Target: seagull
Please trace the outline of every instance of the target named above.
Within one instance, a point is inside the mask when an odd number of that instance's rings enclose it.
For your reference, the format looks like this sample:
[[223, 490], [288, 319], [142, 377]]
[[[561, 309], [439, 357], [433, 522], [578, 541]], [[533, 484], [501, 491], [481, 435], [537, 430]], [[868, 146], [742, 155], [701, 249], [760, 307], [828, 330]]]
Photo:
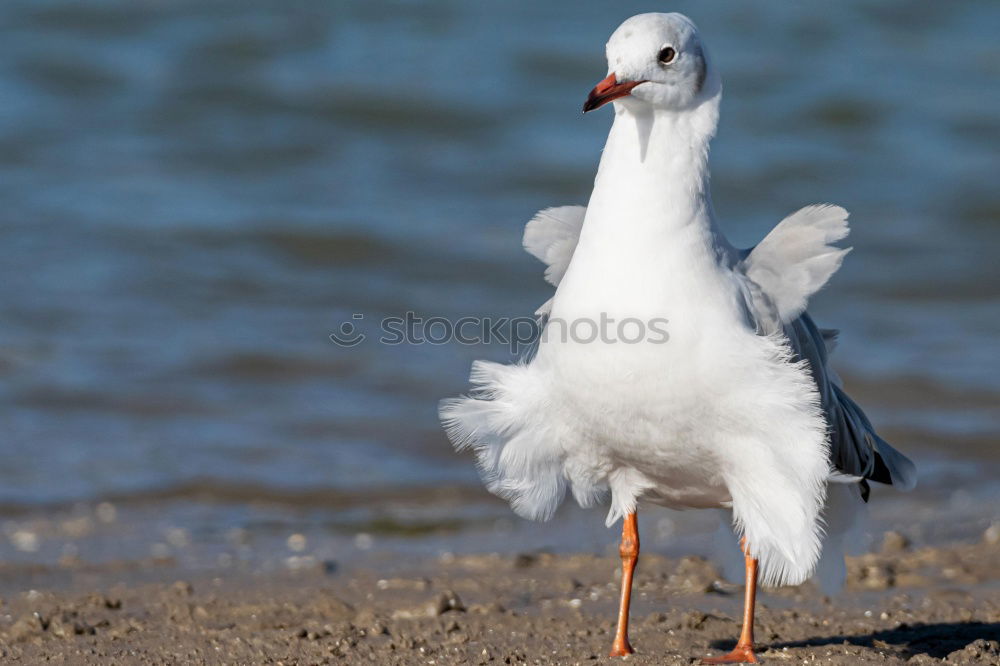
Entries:
[[609, 499], [608, 527], [621, 520], [622, 590], [612, 657], [633, 653], [628, 634], [631, 585], [639, 554], [637, 506], [640, 501], [676, 508], [728, 508], [745, 558], [746, 577], [743, 626], [734, 650], [702, 663], [754, 663], [753, 619], [757, 585], [798, 585], [814, 575], [823, 548], [844, 540], [836, 528], [865, 507], [872, 481], [910, 490], [916, 481], [915, 465], [881, 438], [828, 363], [837, 332], [818, 328], [806, 311], [807, 302], [838, 269], [848, 250], [834, 245], [848, 234], [847, 211], [836, 205], [810, 205], [783, 219], [759, 244], [749, 250], [734, 249], [717, 226], [710, 197], [708, 155], [719, 117], [721, 81], [692, 20], [676, 12], [634, 15], [617, 28], [606, 45], [609, 73], [590, 93], [582, 110], [587, 113], [612, 102], [615, 113], [588, 205], [551, 208], [538, 213], [525, 227], [524, 248], [546, 264], [545, 276], [556, 292], [539, 310], [543, 327], [534, 355], [509, 365], [480, 361], [473, 363], [470, 394], [440, 402], [440, 419], [457, 450], [473, 449], [487, 489], [506, 499], [517, 514], [537, 521], [550, 519], [568, 490], [584, 508]]

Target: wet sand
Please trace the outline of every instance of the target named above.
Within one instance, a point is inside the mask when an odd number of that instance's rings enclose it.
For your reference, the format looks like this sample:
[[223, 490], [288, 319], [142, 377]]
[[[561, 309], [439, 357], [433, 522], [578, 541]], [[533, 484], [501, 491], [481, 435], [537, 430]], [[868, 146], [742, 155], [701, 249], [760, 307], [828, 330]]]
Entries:
[[[320, 562], [278, 573], [186, 571], [167, 560], [122, 562], [93, 566], [69, 560], [58, 566], [0, 565], [0, 653], [5, 663], [122, 664], [567, 664], [622, 663], [607, 657], [618, 590], [616, 557], [538, 554], [446, 556], [418, 562], [374, 553], [367, 563], [347, 569]], [[889, 535], [878, 552], [850, 559], [848, 583], [842, 594], [828, 599], [811, 585], [762, 592], [757, 626], [758, 656], [766, 663], [879, 664], [1000, 664], [1000, 527], [994, 525], [977, 542], [913, 550], [901, 536]], [[668, 558], [644, 552], [636, 579], [631, 637], [637, 652], [625, 664], [684, 664], [731, 647], [739, 629], [741, 587], [722, 582], [712, 565], [698, 557]]]

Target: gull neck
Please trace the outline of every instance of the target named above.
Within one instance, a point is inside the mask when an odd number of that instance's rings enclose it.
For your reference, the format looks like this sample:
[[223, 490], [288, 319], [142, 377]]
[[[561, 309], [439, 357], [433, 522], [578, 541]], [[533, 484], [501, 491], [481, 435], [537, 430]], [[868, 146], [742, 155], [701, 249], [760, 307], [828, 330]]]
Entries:
[[691, 108], [676, 111], [655, 109], [637, 100], [624, 99], [615, 103], [615, 117], [601, 160], [590, 204], [591, 212], [614, 211], [616, 220], [645, 220], [672, 226], [696, 222], [709, 227], [713, 227], [709, 185], [710, 175], [708, 163], [709, 144], [717, 126], [719, 94]]

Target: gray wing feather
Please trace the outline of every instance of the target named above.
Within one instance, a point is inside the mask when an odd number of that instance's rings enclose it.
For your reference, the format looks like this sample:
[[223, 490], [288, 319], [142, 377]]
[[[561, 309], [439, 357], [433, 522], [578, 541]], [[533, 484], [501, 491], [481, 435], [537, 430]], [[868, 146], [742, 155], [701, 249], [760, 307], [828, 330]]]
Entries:
[[784, 327], [784, 331], [797, 358], [807, 360], [821, 399], [821, 407], [826, 417], [830, 434], [831, 462], [836, 470], [845, 475], [893, 485], [903, 490], [913, 489], [916, 482], [916, 470], [912, 462], [881, 438], [859, 405], [848, 396], [838, 378], [828, 363], [828, 340], [806, 312]]

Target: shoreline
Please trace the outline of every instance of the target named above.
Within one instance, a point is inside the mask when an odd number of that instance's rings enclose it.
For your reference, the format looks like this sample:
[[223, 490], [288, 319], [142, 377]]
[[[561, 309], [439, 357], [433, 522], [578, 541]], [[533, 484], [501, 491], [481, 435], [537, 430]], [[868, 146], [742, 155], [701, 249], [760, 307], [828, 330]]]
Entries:
[[[342, 567], [304, 558], [298, 568], [281, 571], [190, 569], [164, 558], [89, 564], [71, 561], [60, 565], [0, 564], [0, 654], [12, 663], [132, 664], [191, 663], [222, 664], [307, 664], [362, 663], [396, 664], [623, 663], [607, 657], [618, 591], [615, 555], [541, 553], [458, 555], [406, 560], [374, 551], [366, 561]], [[889, 533], [878, 552], [848, 559], [848, 582], [841, 594], [826, 598], [812, 585], [764, 590], [759, 601], [758, 654], [766, 663], [889, 664], [997, 664], [1000, 656], [995, 642], [1000, 636], [1000, 530], [994, 525], [977, 542], [913, 548], [901, 536]], [[635, 582], [632, 639], [637, 651], [627, 664], [684, 664], [732, 645], [739, 628], [741, 586], [722, 582], [715, 567], [700, 557], [670, 558], [643, 551]]]

